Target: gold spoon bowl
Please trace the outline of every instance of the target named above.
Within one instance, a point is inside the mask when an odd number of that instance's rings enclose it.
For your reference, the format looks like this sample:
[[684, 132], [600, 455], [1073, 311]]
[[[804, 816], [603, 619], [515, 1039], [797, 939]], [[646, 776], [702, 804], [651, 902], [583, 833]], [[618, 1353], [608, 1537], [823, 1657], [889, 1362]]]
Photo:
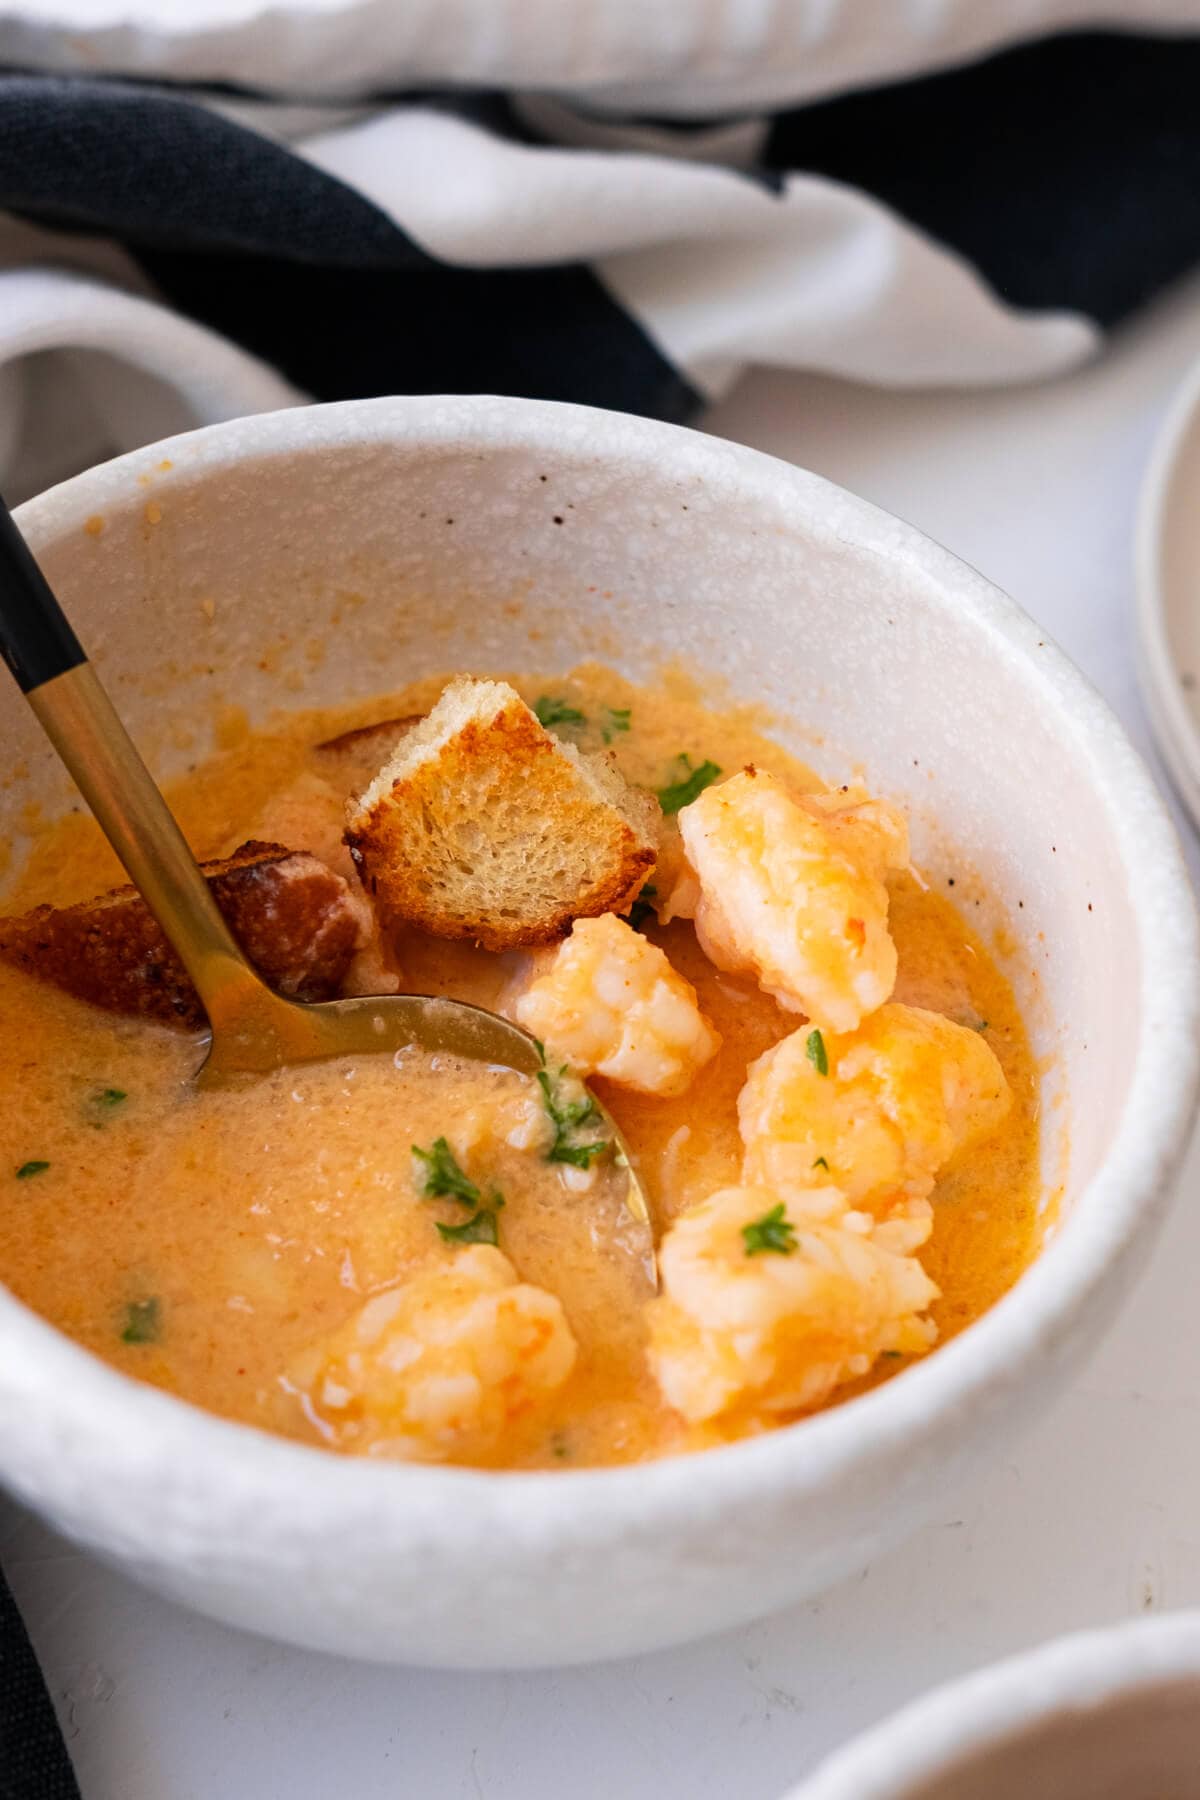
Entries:
[[[233, 937], [174, 818], [89, 662], [85, 660], [26, 691], [30, 704], [112, 846], [190, 975], [212, 1027], [207, 1056], [195, 1076], [199, 1086], [212, 1087], [293, 1064], [388, 1053], [414, 1046], [535, 1075], [544, 1066], [541, 1045], [517, 1025], [480, 1007], [442, 997], [415, 995], [359, 996], [310, 1005], [278, 995], [263, 982]], [[657, 1280], [650, 1210], [626, 1146], [610, 1115], [601, 1107], [614, 1147], [617, 1164], [627, 1178], [626, 1207], [644, 1231], [643, 1261], [652, 1282]]]

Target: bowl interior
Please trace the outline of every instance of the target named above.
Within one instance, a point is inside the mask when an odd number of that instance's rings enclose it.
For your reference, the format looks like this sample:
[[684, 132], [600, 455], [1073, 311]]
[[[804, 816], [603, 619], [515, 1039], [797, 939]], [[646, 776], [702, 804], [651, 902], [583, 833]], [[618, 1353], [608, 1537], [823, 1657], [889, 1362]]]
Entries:
[[1113, 1696], [1097, 1705], [1065, 1709], [995, 1744], [969, 1752], [937, 1775], [896, 1789], [893, 1800], [1010, 1800], [1017, 1794], [1024, 1800], [1200, 1800], [1200, 1677], [1174, 1679]]

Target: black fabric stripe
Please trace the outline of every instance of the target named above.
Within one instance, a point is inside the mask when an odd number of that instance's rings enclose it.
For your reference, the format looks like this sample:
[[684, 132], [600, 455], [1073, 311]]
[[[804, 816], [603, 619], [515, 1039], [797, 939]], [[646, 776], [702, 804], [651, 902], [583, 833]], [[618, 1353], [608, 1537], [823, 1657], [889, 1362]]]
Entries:
[[409, 265], [431, 261], [379, 209], [342, 183], [294, 155], [289, 149], [181, 96], [116, 84], [11, 75], [0, 79], [0, 204], [46, 222], [130, 241], [140, 239], [177, 251], [276, 254], [296, 263], [315, 262], [342, 266]]
[[776, 118], [765, 154], [775, 168], [822, 174], [864, 188], [974, 263], [1001, 295], [1018, 306], [1079, 309], [1103, 324], [1113, 324], [1200, 260], [1200, 38], [1145, 38], [1113, 33], [1079, 33], [1011, 49], [980, 64], [807, 107]]
[[45, 1684], [9, 1589], [0, 1575], [0, 1800], [80, 1800], [79, 1792]]
[[319, 399], [399, 392], [505, 392], [588, 403], [678, 420], [694, 412], [700, 397], [588, 269], [578, 264], [529, 269], [466, 269], [445, 264], [426, 253], [370, 201], [285, 148], [178, 95], [113, 83], [12, 76], [0, 79], [0, 206], [48, 226], [111, 236], [133, 256], [174, 306], [269, 361]]
[[585, 267], [461, 271], [438, 265], [401, 272], [309, 266], [302, 271], [281, 258], [221, 255], [186, 257], [136, 243], [126, 245], [169, 302], [261, 356], [319, 399], [366, 397], [392, 393], [508, 393], [530, 398], [566, 400], [681, 422], [698, 408], [699, 396]]
[[[318, 116], [323, 110], [339, 121], [349, 113], [369, 113], [388, 108], [420, 107], [444, 111], [511, 138], [540, 141], [524, 124], [505, 90], [485, 87], [451, 89], [422, 86], [387, 86], [335, 92], [315, 92], [284, 86], [274, 88], [217, 78], [195, 78], [124, 71], [96, 70], [84, 78], [91, 89], [110, 87], [132, 93], [147, 92], [193, 100], [242, 102], [268, 110], [275, 107], [299, 107]], [[0, 80], [20, 80], [76, 87], [78, 78], [46, 74], [32, 65], [0, 62]], [[620, 123], [619, 115], [596, 114], [597, 119]]]

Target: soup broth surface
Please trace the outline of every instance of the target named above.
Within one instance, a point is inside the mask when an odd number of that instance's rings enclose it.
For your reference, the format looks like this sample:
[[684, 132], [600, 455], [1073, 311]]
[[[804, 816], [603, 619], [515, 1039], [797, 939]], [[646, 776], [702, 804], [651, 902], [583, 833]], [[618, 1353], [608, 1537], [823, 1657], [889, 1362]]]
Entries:
[[[416, 1052], [296, 1069], [213, 1093], [191, 1086], [203, 1039], [101, 1012], [0, 963], [0, 1276], [21, 1300], [115, 1367], [220, 1414], [318, 1444], [335, 1444], [328, 1421], [293, 1376], [308, 1346], [343, 1325], [366, 1300], [455, 1255], [434, 1227], [462, 1219], [454, 1201], [424, 1197], [411, 1152], [447, 1136], [503, 1197], [498, 1242], [522, 1278], [559, 1296], [580, 1351], [568, 1383], [479, 1462], [523, 1468], [619, 1463], [702, 1446], [758, 1425], [688, 1426], [664, 1404], [645, 1365], [642, 1308], [649, 1291], [618, 1168], [605, 1164], [585, 1190], [509, 1141], [540, 1096], [529, 1078]], [[934, 1191], [935, 1230], [920, 1259], [942, 1292], [931, 1313], [944, 1343], [1005, 1293], [1037, 1250], [1040, 1232], [1036, 1070], [1011, 989], [990, 953], [948, 897], [907, 874], [889, 884], [900, 972], [894, 998], [984, 1030], [1014, 1095], [1005, 1126], [954, 1162]], [[723, 1046], [678, 1099], [647, 1098], [598, 1080], [594, 1088], [627, 1137], [661, 1232], [680, 1211], [738, 1180], [742, 1151], [735, 1110], [748, 1065], [799, 1023], [752, 983], [714, 969], [684, 920], [660, 928], [652, 918], [642, 927], [692, 985]], [[354, 878], [340, 840], [344, 799], [313, 746], [357, 725], [427, 710], [443, 684], [430, 680], [363, 706], [286, 715], [256, 733], [233, 713], [223, 721], [223, 748], [170, 787], [169, 800], [200, 857], [224, 856], [251, 836], [314, 851]], [[752, 711], [710, 709], [681, 677], [637, 688], [604, 668], [585, 666], [566, 678], [511, 678], [530, 703], [548, 694], [584, 717], [564, 727], [587, 750], [607, 736], [626, 779], [657, 791], [672, 779], [681, 752], [732, 772], [750, 762], [810, 791], [823, 783], [768, 737]], [[84, 900], [120, 883], [122, 875], [90, 819], [75, 812], [43, 828], [2, 905], [8, 913]], [[495, 1008], [518, 973], [520, 959], [411, 933], [394, 947], [404, 990], [446, 994]], [[869, 1377], [838, 1389], [837, 1401], [904, 1368], [904, 1357], [883, 1358]]]

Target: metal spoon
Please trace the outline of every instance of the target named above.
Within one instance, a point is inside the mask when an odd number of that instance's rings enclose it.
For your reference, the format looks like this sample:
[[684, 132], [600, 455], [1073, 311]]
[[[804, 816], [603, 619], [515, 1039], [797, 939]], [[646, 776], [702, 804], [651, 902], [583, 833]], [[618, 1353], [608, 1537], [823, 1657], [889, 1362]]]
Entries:
[[[485, 1062], [532, 1076], [544, 1066], [541, 1046], [517, 1025], [476, 1006], [432, 995], [367, 996], [306, 1005], [268, 989], [236, 943], [188, 846], [21, 534], [0, 499], [0, 653], [134, 884], [181, 960], [207, 1013], [211, 1029], [210, 1048], [195, 1080], [204, 1088], [298, 1063], [393, 1052], [408, 1045]], [[621, 1135], [605, 1112], [619, 1163], [628, 1174], [627, 1209], [646, 1232], [645, 1263], [656, 1280], [649, 1207]]]

